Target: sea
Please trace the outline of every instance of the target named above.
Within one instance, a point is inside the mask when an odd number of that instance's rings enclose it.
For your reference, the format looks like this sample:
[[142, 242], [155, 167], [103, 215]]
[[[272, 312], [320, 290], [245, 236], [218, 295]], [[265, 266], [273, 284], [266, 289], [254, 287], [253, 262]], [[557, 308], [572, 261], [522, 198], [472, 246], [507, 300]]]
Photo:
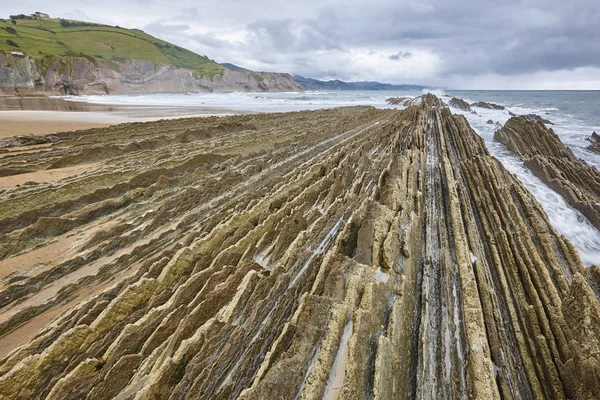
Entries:
[[[561, 195], [551, 189], [531, 173], [516, 156], [512, 155], [502, 144], [493, 141], [494, 124], [487, 124], [488, 119], [503, 124], [510, 118], [509, 111], [518, 114], [537, 114], [554, 123], [551, 127], [576, 156], [600, 170], [600, 156], [587, 150], [589, 143], [586, 139], [594, 131], [600, 133], [600, 91], [488, 91], [428, 90], [447, 102], [452, 97], [459, 97], [470, 103], [480, 101], [491, 102], [505, 106], [506, 110], [492, 110], [476, 108], [476, 114], [453, 109], [453, 112], [463, 114], [477, 133], [484, 139], [490, 153], [502, 162], [506, 168], [517, 176], [542, 205], [555, 229], [570, 240], [578, 250], [582, 261], [585, 265], [600, 264], [600, 232], [580, 213], [568, 205]], [[385, 102], [389, 97], [417, 97], [424, 93], [419, 91], [308, 91], [304, 92], [270, 93], [201, 93], [87, 96], [67, 97], [65, 100], [107, 105], [138, 106], [153, 106], [165, 108], [195, 110], [201, 113], [284, 112], [323, 109], [344, 106], [368, 105], [380, 108], [395, 108]]]

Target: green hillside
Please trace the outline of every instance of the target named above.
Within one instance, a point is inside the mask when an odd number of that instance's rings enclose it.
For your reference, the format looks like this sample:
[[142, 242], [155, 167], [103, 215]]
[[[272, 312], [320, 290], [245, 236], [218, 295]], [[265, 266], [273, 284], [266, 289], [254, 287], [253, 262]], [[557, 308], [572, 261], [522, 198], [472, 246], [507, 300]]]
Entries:
[[110, 65], [114, 62], [129, 59], [140, 59], [162, 64], [170, 64], [181, 68], [192, 69], [200, 76], [213, 76], [222, 72], [224, 67], [208, 58], [151, 36], [142, 31], [84, 22], [49, 18], [37, 18], [26, 19], [22, 16], [18, 19], [0, 19], [0, 51], [20, 51], [33, 57], [42, 69], [49, 64], [49, 59], [56, 56], [74, 56], [85, 57], [91, 60], [101, 59]]

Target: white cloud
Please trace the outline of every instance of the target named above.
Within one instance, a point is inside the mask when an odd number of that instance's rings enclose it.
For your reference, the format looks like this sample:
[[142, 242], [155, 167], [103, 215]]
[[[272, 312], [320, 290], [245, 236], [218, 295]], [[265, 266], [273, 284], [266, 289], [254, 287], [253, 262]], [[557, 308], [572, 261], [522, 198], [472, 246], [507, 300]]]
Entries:
[[[517, 89], [566, 88], [599, 89], [600, 47], [600, 14], [596, 0], [508, 0], [504, 1], [438, 0], [309, 0], [302, 2], [284, 0], [276, 2], [237, 0], [199, 3], [195, 0], [80, 0], [74, 3], [70, 0], [21, 0], [0, 5], [0, 15], [38, 11], [47, 12], [54, 16], [85, 19], [107, 24], [138, 28], [221, 62], [230, 62], [254, 69], [298, 73], [310, 77], [386, 81], [392, 83], [413, 83], [455, 88], [506, 88]], [[404, 52], [412, 54], [406, 57], [389, 57]]]

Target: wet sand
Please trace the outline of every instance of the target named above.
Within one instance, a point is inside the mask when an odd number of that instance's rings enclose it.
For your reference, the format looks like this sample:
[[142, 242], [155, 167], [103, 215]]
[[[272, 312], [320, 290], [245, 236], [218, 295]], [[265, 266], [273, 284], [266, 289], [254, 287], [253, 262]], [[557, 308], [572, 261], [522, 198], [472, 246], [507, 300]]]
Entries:
[[169, 119], [187, 117], [223, 116], [247, 113], [237, 111], [204, 107], [165, 107], [143, 106], [102, 105], [68, 101], [62, 98], [50, 97], [0, 97], [0, 139], [17, 135], [40, 134], [50, 134], [59, 132], [79, 130], [102, 127], [129, 122], [151, 121], [161, 119]]
[[91, 112], [84, 112], [80, 113], [59, 111], [34, 111], [30, 110], [8, 111], [0, 111], [0, 139], [17, 135], [38, 134], [50, 134], [59, 132], [79, 130], [101, 127], [105, 127], [116, 124], [131, 121], [126, 118], [114, 115]]

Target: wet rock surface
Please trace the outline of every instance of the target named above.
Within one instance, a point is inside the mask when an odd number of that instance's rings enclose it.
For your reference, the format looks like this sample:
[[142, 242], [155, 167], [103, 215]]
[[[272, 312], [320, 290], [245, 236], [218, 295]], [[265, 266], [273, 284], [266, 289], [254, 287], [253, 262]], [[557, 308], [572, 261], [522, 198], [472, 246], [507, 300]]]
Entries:
[[60, 141], [46, 148], [0, 156], [3, 167], [21, 163], [31, 169], [66, 168], [95, 160], [86, 172], [41, 187], [12, 189], [0, 194], [0, 219], [2, 228], [0, 332], [0, 398], [172, 399], [463, 398], [598, 398], [600, 304], [592, 282], [597, 282], [597, 268], [584, 269], [573, 246], [553, 229], [541, 207], [517, 179], [487, 152], [483, 140], [470, 128], [464, 117], [455, 115], [433, 98], [423, 97], [421, 104], [402, 111], [352, 108], [308, 112], [139, 123], [60, 135]]
[[459, 98], [457, 98], [453, 97], [449, 102], [450, 106], [461, 110], [471, 112], [472, 110], [471, 106], [465, 101]]
[[483, 108], [487, 109], [500, 110], [504, 110], [505, 108], [506, 107], [497, 104], [485, 102], [476, 102], [471, 104], [471, 107]]
[[20, 135], [0, 140], [0, 149], [5, 148], [20, 146], [27, 146], [43, 144], [50, 143], [54, 143], [60, 140], [56, 135], [46, 135], [42, 136], [38, 135]]
[[[537, 121], [550, 125], [555, 125], [549, 120], [544, 118], [539, 115], [535, 114], [524, 114], [522, 116], [531, 121]], [[509, 111], [509, 115], [512, 117], [518, 117], [519, 115], [511, 111]]]
[[386, 99], [386, 103], [392, 105], [404, 105], [404, 103], [410, 98], [404, 97], [391, 97]]
[[554, 131], [546, 127], [542, 121], [529, 119], [526, 115], [509, 119], [502, 129], [495, 132], [493, 139], [502, 143], [510, 150], [518, 155], [524, 162], [525, 166], [549, 186], [562, 195], [570, 205], [581, 212], [596, 228], [600, 229], [600, 171], [574, 156], [571, 150], [564, 145]]
[[432, 107], [444, 107], [448, 105], [443, 102], [443, 100], [434, 95], [430, 93], [425, 94], [420, 96], [414, 97], [391, 97], [385, 100], [387, 104], [394, 105], [400, 105], [406, 107], [420, 105], [424, 103]]
[[536, 114], [525, 114], [527, 115], [522, 115], [526, 118], [531, 121], [537, 121], [541, 122], [545, 124], [553, 125], [553, 123], [549, 120], [542, 117]]
[[593, 132], [590, 136], [585, 139], [591, 143], [588, 147], [587, 145], [587, 149], [596, 153], [600, 154], [600, 135], [599, 135], [595, 132]]
[[404, 105], [409, 106], [420, 105], [425, 104], [431, 107], [444, 107], [448, 105], [443, 102], [443, 100], [434, 95], [430, 93], [426, 93], [426, 94], [407, 100]]

